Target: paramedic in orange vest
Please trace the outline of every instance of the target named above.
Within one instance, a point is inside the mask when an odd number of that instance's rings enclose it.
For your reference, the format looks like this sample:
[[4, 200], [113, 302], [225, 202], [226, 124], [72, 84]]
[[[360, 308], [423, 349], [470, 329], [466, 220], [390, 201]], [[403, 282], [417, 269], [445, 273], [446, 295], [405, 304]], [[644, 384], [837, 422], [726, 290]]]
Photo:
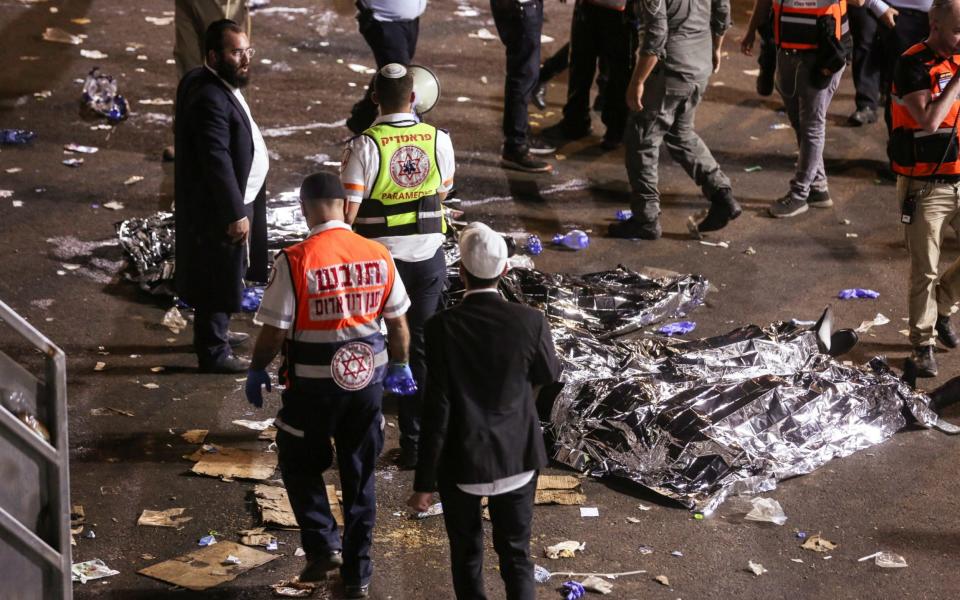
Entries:
[[957, 348], [958, 339], [950, 324], [950, 315], [960, 297], [960, 260], [955, 260], [942, 274], [938, 274], [943, 231], [960, 226], [960, 165], [957, 120], [960, 109], [960, 78], [956, 77], [960, 63], [960, 0], [935, 0], [929, 13], [930, 33], [927, 39], [907, 50], [900, 58], [895, 68], [891, 97], [892, 127], [889, 152], [893, 170], [897, 175], [897, 197], [911, 261], [908, 297], [909, 337], [914, 348], [910, 361], [919, 377], [936, 377], [937, 367], [933, 352], [937, 339], [948, 348]]
[[839, 84], [844, 67], [852, 47], [847, 18], [847, 5], [862, 6], [862, 0], [755, 0], [753, 15], [741, 44], [742, 52], [752, 55], [757, 29], [770, 12], [772, 1], [774, 18], [774, 38], [778, 48], [776, 86], [784, 102], [786, 113], [795, 132], [799, 147], [795, 174], [790, 183], [790, 191], [769, 206], [768, 213], [773, 218], [788, 218], [806, 212], [809, 207], [826, 208], [833, 206], [824, 166], [823, 153], [825, 142], [827, 110]]
[[[284, 357], [278, 380], [286, 385], [276, 420], [279, 467], [300, 531], [307, 562], [299, 581], [323, 580], [328, 570], [339, 567], [347, 598], [367, 597], [372, 568], [370, 555], [375, 515], [374, 469], [384, 441], [381, 405], [384, 387], [402, 388], [413, 383], [408, 361], [409, 333], [404, 316], [410, 303], [391, 256], [384, 246], [353, 233], [344, 221], [345, 194], [337, 174], [318, 173], [305, 178], [300, 190], [301, 207], [310, 230], [307, 239], [278, 253], [256, 320], [264, 325], [257, 340], [246, 385], [246, 397], [255, 407], [262, 407], [261, 386], [271, 387], [266, 368], [281, 349]], [[342, 542], [328, 502], [323, 475], [333, 461], [332, 437], [335, 447], [342, 491], [344, 526]], [[386, 321], [387, 340], [381, 335], [380, 318]]]

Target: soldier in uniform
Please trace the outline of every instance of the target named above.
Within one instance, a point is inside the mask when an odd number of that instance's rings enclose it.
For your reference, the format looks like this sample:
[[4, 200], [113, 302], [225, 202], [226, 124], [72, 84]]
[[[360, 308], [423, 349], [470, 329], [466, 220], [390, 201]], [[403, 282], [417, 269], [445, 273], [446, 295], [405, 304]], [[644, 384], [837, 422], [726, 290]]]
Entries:
[[[447, 228], [441, 203], [452, 186], [455, 166], [453, 149], [449, 134], [443, 130], [419, 121], [413, 111], [413, 77], [403, 65], [392, 63], [382, 67], [375, 79], [373, 99], [379, 106], [380, 114], [373, 126], [349, 142], [342, 163], [341, 177], [348, 199], [347, 220], [360, 235], [380, 242], [390, 250], [412, 303], [407, 318], [411, 333], [410, 365], [417, 383], [422, 387], [425, 381], [426, 361], [423, 339], [425, 321], [438, 310], [446, 278], [445, 258], [441, 249]], [[398, 462], [402, 468], [413, 468], [416, 462], [422, 390], [400, 399], [399, 414], [401, 452]]]
[[733, 196], [730, 182], [703, 141], [694, 130], [695, 111], [705, 91], [710, 75], [719, 69], [723, 36], [731, 24], [729, 0], [719, 0], [709, 3], [696, 0], [641, 0], [640, 6], [643, 39], [627, 94], [627, 102], [632, 110], [625, 137], [625, 160], [632, 196], [632, 218], [610, 225], [609, 232], [612, 237], [653, 240], [660, 238], [660, 198], [658, 188], [658, 167], [660, 146], [664, 141], [671, 155], [700, 187], [710, 202], [709, 212], [697, 226], [701, 232], [721, 229], [741, 214], [741, 209]]
[[[279, 467], [300, 530], [307, 563], [299, 578], [303, 582], [323, 580], [330, 569], [339, 567], [347, 598], [367, 597], [372, 573], [371, 548], [376, 509], [374, 469], [383, 444], [382, 389], [413, 381], [407, 364], [409, 336], [404, 315], [410, 304], [389, 252], [381, 245], [357, 236], [344, 221], [344, 191], [336, 174], [320, 173], [307, 177], [300, 188], [301, 207], [311, 232], [306, 240], [279, 252], [256, 319], [263, 324], [246, 381], [246, 398], [257, 408], [262, 407], [262, 386], [272, 387], [266, 369], [280, 350], [284, 353], [279, 379], [286, 387], [282, 395], [283, 405], [276, 418]], [[343, 499], [344, 528], [342, 541], [329, 507], [323, 475], [333, 462], [332, 438], [335, 445]], [[380, 317], [386, 321], [387, 341], [381, 334]]]

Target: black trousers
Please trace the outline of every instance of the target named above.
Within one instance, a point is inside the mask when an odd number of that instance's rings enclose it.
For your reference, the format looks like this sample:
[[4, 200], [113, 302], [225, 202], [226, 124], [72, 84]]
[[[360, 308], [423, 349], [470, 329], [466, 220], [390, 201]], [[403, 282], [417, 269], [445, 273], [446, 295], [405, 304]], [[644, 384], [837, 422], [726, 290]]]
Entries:
[[418, 393], [408, 396], [398, 396], [400, 439], [401, 448], [416, 448], [419, 440], [420, 424], [420, 416], [426, 379], [426, 360], [424, 338], [424, 326], [427, 320], [438, 311], [446, 279], [446, 268], [444, 255], [441, 248], [432, 258], [417, 262], [395, 261], [398, 273], [410, 299], [411, 305], [406, 315], [410, 335], [409, 364], [414, 377], [418, 385]]
[[[374, 19], [371, 11], [361, 10], [357, 16], [360, 32], [373, 52], [376, 64], [378, 70], [387, 64], [398, 63], [406, 66], [412, 63], [416, 50], [419, 32], [419, 19], [405, 21], [385, 22]], [[371, 126], [378, 115], [378, 107], [372, 100], [374, 77], [371, 81], [363, 98], [353, 106], [348, 126], [354, 131], [362, 131]]]
[[528, 144], [528, 104], [539, 79], [541, 34], [543, 21], [543, 0], [534, 0], [524, 3], [513, 0], [491, 0], [491, 9], [499, 36], [506, 49], [506, 72], [504, 94], [504, 114], [502, 123], [505, 153], [526, 149]]
[[852, 70], [855, 89], [855, 104], [858, 110], [863, 109], [875, 109], [879, 106], [881, 85], [882, 55], [880, 45], [875, 43], [877, 36], [879, 24], [875, 16], [867, 8], [848, 6], [848, 16], [853, 43]]
[[777, 58], [777, 50], [774, 33], [773, 11], [771, 10], [767, 19], [761, 23], [758, 28], [759, 50], [757, 60], [761, 72], [765, 72], [770, 73], [771, 79], [776, 68]]
[[[537, 475], [521, 489], [488, 498], [488, 504], [492, 526], [493, 545], [499, 559], [500, 574], [505, 586], [505, 599], [510, 600], [532, 600], [536, 598], [533, 574], [534, 564], [530, 557], [529, 546]], [[440, 489], [444, 520], [450, 545], [451, 566], [455, 595], [458, 600], [485, 600], [483, 577], [483, 533], [481, 511], [481, 497], [467, 494], [452, 484], [443, 484]]]
[[568, 69], [569, 65], [570, 43], [568, 42], [544, 61], [540, 68], [539, 81], [541, 84], [549, 81], [564, 71]]
[[636, 30], [624, 12], [606, 8], [582, 0], [576, 3], [571, 29], [570, 68], [567, 101], [563, 110], [564, 129], [575, 134], [584, 133], [590, 130], [590, 94], [599, 65], [605, 66], [607, 79], [604, 91], [605, 100], [601, 113], [601, 119], [606, 128], [605, 138], [616, 141], [622, 140], [628, 114], [625, 96], [632, 72], [636, 47]]
[[[371, 545], [376, 512], [374, 467], [383, 447], [382, 384], [376, 384], [359, 391], [315, 397], [290, 391], [283, 393], [283, 406], [277, 418], [284, 424], [278, 427], [277, 442], [279, 466], [292, 508], [301, 531], [301, 542], [308, 559], [338, 549], [342, 550], [344, 563], [341, 569], [341, 577], [347, 585], [367, 584], [372, 576]], [[342, 541], [328, 502], [323, 474], [333, 464], [332, 438], [335, 444], [342, 493], [344, 528]]]

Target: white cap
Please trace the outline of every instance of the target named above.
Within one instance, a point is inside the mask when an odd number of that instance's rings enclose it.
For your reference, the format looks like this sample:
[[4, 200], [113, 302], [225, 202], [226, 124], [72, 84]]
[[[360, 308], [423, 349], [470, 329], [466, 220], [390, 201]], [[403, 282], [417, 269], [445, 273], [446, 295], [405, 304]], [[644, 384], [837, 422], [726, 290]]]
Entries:
[[502, 237], [486, 225], [479, 222], [472, 222], [461, 232], [459, 243], [462, 265], [473, 276], [482, 279], [492, 279], [503, 274], [508, 258], [508, 251], [506, 243]]
[[407, 74], [407, 69], [403, 65], [396, 63], [389, 63], [380, 70], [380, 75], [388, 79], [399, 79], [403, 77]]

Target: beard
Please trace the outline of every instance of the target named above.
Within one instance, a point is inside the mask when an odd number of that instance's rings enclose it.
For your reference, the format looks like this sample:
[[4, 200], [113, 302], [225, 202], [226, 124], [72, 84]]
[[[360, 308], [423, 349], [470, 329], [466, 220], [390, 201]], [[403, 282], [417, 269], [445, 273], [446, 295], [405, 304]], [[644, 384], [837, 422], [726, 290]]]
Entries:
[[249, 82], [249, 75], [245, 75], [241, 74], [240, 67], [236, 67], [227, 63], [227, 62], [221, 59], [215, 70], [220, 77], [231, 85], [237, 88], [245, 88]]

